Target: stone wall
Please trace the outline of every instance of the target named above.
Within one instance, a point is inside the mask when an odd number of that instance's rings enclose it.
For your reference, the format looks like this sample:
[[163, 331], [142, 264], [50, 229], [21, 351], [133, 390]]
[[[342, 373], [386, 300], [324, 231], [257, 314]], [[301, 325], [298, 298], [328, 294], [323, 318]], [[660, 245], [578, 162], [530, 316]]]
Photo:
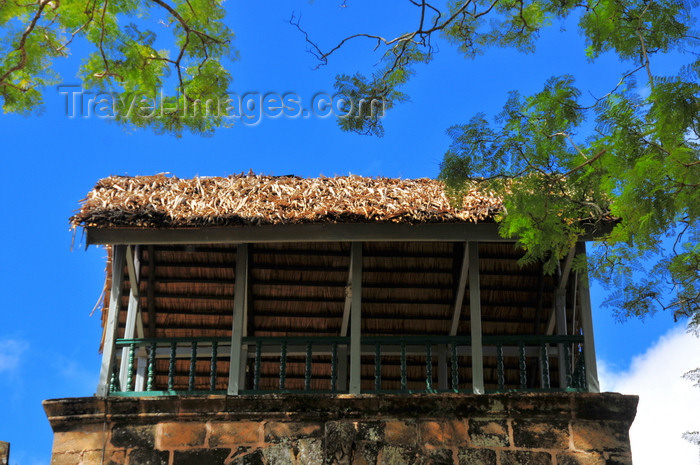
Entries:
[[10, 444], [7, 442], [0, 441], [0, 465], [8, 465], [9, 463]]
[[628, 432], [636, 411], [637, 397], [616, 394], [546, 393], [538, 394], [513, 393], [488, 395], [453, 394], [397, 396], [348, 396], [294, 395], [133, 398], [76, 398], [45, 401], [44, 406], [55, 434], [52, 465], [103, 464], [112, 465], [416, 465], [625, 465], [632, 464]]

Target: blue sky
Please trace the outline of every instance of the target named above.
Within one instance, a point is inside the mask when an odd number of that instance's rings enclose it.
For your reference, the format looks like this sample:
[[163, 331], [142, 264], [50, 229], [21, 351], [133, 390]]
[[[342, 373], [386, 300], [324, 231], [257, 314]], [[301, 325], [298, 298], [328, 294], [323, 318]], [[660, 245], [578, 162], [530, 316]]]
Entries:
[[[0, 250], [3, 267], [1, 285], [4, 306], [0, 328], [0, 439], [12, 443], [11, 465], [49, 464], [52, 433], [41, 406], [42, 399], [93, 395], [99, 370], [100, 315], [89, 315], [100, 295], [104, 277], [104, 250], [92, 247], [85, 251], [77, 234], [73, 250], [68, 218], [97, 180], [112, 174], [145, 175], [168, 171], [180, 177], [223, 175], [246, 172], [308, 176], [353, 174], [409, 178], [437, 176], [442, 156], [450, 142], [444, 131], [451, 125], [465, 122], [478, 111], [492, 116], [504, 104], [507, 91], [515, 89], [527, 94], [540, 90], [545, 80], [552, 75], [573, 74], [580, 88], [599, 97], [615, 86], [620, 71], [631, 66], [618, 64], [616, 57], [605, 56], [592, 65], [585, 60], [582, 40], [577, 36], [574, 24], [557, 23], [542, 35], [537, 52], [529, 56], [495, 48], [473, 62], [462, 58], [446, 43], [439, 44], [440, 53], [430, 65], [416, 67], [417, 74], [404, 89], [412, 99], [390, 111], [384, 120], [385, 138], [372, 138], [339, 132], [333, 118], [264, 118], [255, 126], [238, 124], [207, 138], [186, 135], [180, 139], [139, 131], [129, 132], [101, 118], [66, 117], [66, 98], [53, 88], [46, 91], [44, 114], [29, 116], [0, 115], [0, 158], [5, 174], [0, 186], [0, 234], [5, 245]], [[242, 57], [231, 66], [234, 93], [296, 92], [306, 104], [319, 92], [333, 93], [332, 84], [335, 73], [369, 72], [379, 57], [366, 54], [373, 44], [360, 41], [340, 51], [327, 67], [317, 70], [300, 33], [284, 22], [295, 12], [302, 15], [302, 25], [327, 49], [345, 35], [359, 30], [390, 35], [412, 25], [414, 18], [397, 14], [408, 2], [348, 2], [348, 8], [340, 8], [340, 1], [241, 2], [227, 1], [227, 22], [236, 34], [235, 45]], [[694, 339], [687, 339], [668, 313], [620, 325], [600, 304], [605, 294], [594, 285], [593, 298], [597, 351], [609, 386], [631, 392], [654, 379], [654, 356], [667, 340], [684, 341], [685, 359], [700, 366], [700, 351]], [[57, 66], [66, 85], [76, 85], [77, 57]], [[678, 398], [699, 402], [696, 392], [685, 389]], [[690, 409], [683, 420], [700, 428]], [[672, 56], [658, 66], [676, 67]], [[643, 463], [643, 454], [635, 452], [635, 463]], [[677, 367], [679, 381], [683, 367]]]

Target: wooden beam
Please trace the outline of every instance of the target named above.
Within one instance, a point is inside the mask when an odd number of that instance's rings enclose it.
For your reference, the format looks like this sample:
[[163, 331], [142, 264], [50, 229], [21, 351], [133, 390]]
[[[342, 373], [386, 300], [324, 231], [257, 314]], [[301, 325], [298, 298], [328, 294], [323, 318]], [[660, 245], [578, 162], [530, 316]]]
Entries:
[[478, 242], [469, 242], [467, 245], [468, 252], [470, 301], [470, 319], [472, 350], [472, 375], [473, 391], [476, 395], [485, 393], [484, 384], [483, 361], [482, 331], [481, 324], [481, 303], [480, 288], [479, 265]]
[[[125, 227], [109, 228], [87, 227], [86, 244], [169, 244], [228, 243], [284, 242], [375, 241], [447, 241], [451, 242], [472, 241], [485, 241], [514, 242], [517, 238], [504, 239], [498, 233], [498, 225], [494, 223], [436, 223], [415, 225], [386, 223], [375, 224], [349, 223], [333, 223], [329, 224], [311, 224], [228, 226], [192, 228], [137, 228]], [[582, 237], [582, 240], [592, 240], [603, 235], [611, 229], [612, 225], [608, 228], [602, 228]]]
[[242, 340], [244, 328], [245, 314], [247, 301], [248, 275], [248, 244], [239, 244], [237, 248], [236, 257], [235, 283], [231, 346], [231, 354], [229, 368], [229, 376], [228, 395], [238, 395], [240, 390], [244, 388], [241, 384], [242, 379], [240, 375], [243, 362], [242, 357]]
[[454, 336], [457, 334], [464, 298], [467, 280], [469, 273], [469, 249], [466, 243], [465, 245], [457, 288], [457, 291], [454, 303], [453, 313], [451, 326], [449, 334], [450, 336]]
[[[591, 304], [587, 270], [584, 270], [579, 276], [579, 291], [581, 307], [580, 312], [581, 323], [584, 337], [584, 352], [586, 371], [587, 384], [589, 392], [600, 392], [600, 387], [598, 378], [596, 354], [595, 346]], [[586, 254], [586, 248], [585, 243], [579, 243], [576, 248], [580, 254]]]
[[350, 371], [349, 394], [359, 394], [361, 387], [361, 313], [362, 291], [362, 242], [353, 242], [351, 246], [351, 277], [352, 287], [351, 292], [350, 339]]
[[168, 244], [229, 243], [288, 242], [376, 241], [446, 241], [457, 242], [466, 240], [511, 241], [514, 239], [504, 239], [499, 236], [497, 224], [489, 223], [477, 224], [469, 223], [440, 223], [415, 225], [386, 223], [374, 224], [351, 223], [347, 224], [307, 224], [213, 227], [173, 229], [159, 228], [103, 228], [87, 227], [87, 244]]
[[125, 246], [114, 246], [112, 250], [112, 270], [111, 274], [112, 278], [110, 291], [110, 295], [103, 347], [103, 354], [96, 396], [106, 396], [109, 392], [109, 386], [115, 354], [115, 348], [116, 332], [118, 327], [121, 291], [123, 278], [123, 269], [125, 261]]

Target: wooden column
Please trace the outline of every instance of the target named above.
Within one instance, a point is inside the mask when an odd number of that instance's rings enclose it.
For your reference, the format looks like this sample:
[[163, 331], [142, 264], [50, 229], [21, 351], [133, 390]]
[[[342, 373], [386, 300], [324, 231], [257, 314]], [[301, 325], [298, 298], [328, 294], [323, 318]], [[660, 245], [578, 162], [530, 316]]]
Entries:
[[[126, 252], [125, 256], [130, 286], [127, 314], [124, 336], [125, 339], [133, 339], [136, 335], [138, 326], [140, 327], [139, 337], [143, 337], [143, 325], [138, 325], [140, 315], [139, 308], [139, 286], [140, 264], [138, 253], [138, 246], [134, 247], [130, 245], [126, 247]], [[128, 372], [128, 358], [129, 348], [125, 347], [122, 350], [121, 365], [119, 379], [122, 390], [126, 388], [129, 378], [134, 374]], [[136, 390], [136, 386], [131, 386]]]
[[[589, 392], [600, 392], [597, 369], [597, 365], [592, 317], [592, 312], [587, 269], [583, 272], [579, 274], [579, 288], [581, 307], [580, 312], [581, 324], [584, 335], [584, 354], [586, 370], [587, 387]], [[582, 242], [577, 244], [577, 252], [586, 255], [586, 244]]]
[[478, 242], [469, 242], [467, 248], [468, 252], [470, 301], [471, 352], [472, 358], [472, 375], [473, 393], [482, 395], [485, 391], [484, 385], [483, 362], [482, 332], [481, 323], [481, 306], [480, 287], [479, 264]]
[[350, 333], [350, 371], [349, 394], [359, 394], [361, 387], [361, 308], [362, 286], [362, 242], [353, 242], [351, 248], [351, 281], [352, 279], [351, 296]]
[[123, 278], [123, 269], [125, 261], [125, 246], [119, 245], [114, 245], [112, 251], [112, 263], [110, 297], [103, 346], [103, 356], [96, 396], [106, 396], [109, 392], [109, 385], [112, 372], [115, 353], [115, 343], [118, 324], [118, 316], [120, 304], [121, 290]]
[[239, 391], [243, 389], [243, 383], [244, 379], [241, 375], [241, 371], [244, 361], [242, 358], [242, 340], [244, 329], [245, 314], [247, 305], [248, 277], [248, 244], [241, 244], [237, 245], [236, 258], [235, 283], [231, 346], [231, 353], [229, 371], [229, 376], [228, 395], [238, 395]]

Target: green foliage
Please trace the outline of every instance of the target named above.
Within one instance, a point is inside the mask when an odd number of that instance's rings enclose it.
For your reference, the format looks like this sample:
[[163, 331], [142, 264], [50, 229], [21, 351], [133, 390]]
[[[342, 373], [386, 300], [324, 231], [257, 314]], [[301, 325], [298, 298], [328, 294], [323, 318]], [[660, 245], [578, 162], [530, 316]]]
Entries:
[[[68, 56], [71, 43], [77, 40], [88, 41], [94, 49], [84, 60], [80, 72], [83, 88], [112, 94], [112, 98], [118, 102], [144, 101], [168, 86], [176, 89], [177, 96], [163, 97], [163, 104], [171, 110], [162, 112], [124, 111], [114, 115], [116, 121], [129, 127], [147, 127], [159, 132], [180, 135], [183, 130], [209, 135], [215, 128], [228, 124], [225, 114], [218, 112], [207, 118], [192, 118], [184, 111], [189, 103], [190, 109], [198, 100], [215, 99], [226, 96], [231, 78], [223, 64], [224, 60], [237, 58], [230, 44], [234, 34], [220, 21], [226, 13], [220, 3], [206, 0], [177, 0], [171, 5], [163, 0], [144, 2], [137, 0], [107, 0], [103, 2], [76, 0], [51, 1], [40, 0], [34, 3], [0, 2], [0, 26], [4, 27], [0, 40], [0, 101], [5, 112], [28, 113], [41, 109], [43, 91], [49, 86], [58, 83], [58, 77], [52, 69], [53, 59]], [[155, 49], [157, 43], [171, 44], [172, 51]], [[166, 22], [150, 20], [151, 13], [160, 17], [164, 12]], [[157, 34], [167, 28], [169, 35]]]

